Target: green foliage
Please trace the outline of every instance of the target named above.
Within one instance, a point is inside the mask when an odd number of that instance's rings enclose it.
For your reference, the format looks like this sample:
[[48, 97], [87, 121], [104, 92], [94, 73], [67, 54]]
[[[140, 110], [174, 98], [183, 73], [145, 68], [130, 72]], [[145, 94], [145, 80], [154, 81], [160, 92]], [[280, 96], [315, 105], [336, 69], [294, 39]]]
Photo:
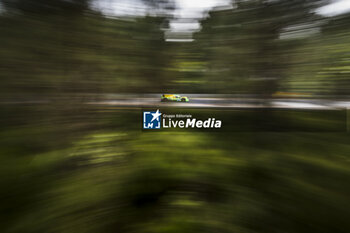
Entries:
[[[349, 168], [348, 164], [349, 138], [347, 134], [285, 133], [233, 133], [145, 132], [140, 134], [138, 129], [126, 131], [120, 130], [112, 130], [113, 122], [106, 121], [107, 115], [112, 120], [137, 118], [139, 111], [112, 111], [99, 119], [104, 124], [75, 139], [66, 139], [66, 144], [58, 149], [43, 148], [35, 151], [26, 149], [20, 142], [28, 140], [34, 129], [15, 131], [9, 130], [3, 133], [9, 136], [5, 145], [14, 144], [22, 154], [2, 151], [1, 206], [1, 224], [2, 232], [107, 232], [237, 232], [296, 232], [300, 233], [327, 232], [346, 232], [350, 227], [346, 217], [350, 214], [347, 205], [349, 198]], [[49, 130], [37, 132], [36, 140], [46, 140]]]
[[[344, 133], [276, 133], [258, 132], [269, 119], [278, 126], [281, 115], [291, 124], [328, 129], [339, 126], [338, 118], [313, 118], [306, 112], [266, 111], [263, 117], [260, 113], [236, 111], [224, 120], [237, 129], [249, 125], [254, 132], [247, 133], [211, 132], [140, 132], [140, 111], [106, 106], [95, 108], [85, 103], [107, 93], [183, 92], [259, 94], [263, 97], [269, 97], [278, 90], [319, 94], [347, 95], [349, 88], [349, 15], [326, 19], [311, 13], [325, 1], [236, 1], [237, 7], [231, 10], [210, 12], [208, 18], [202, 22], [202, 30], [194, 35], [195, 42], [185, 44], [165, 43], [163, 27], [167, 27], [168, 18], [153, 16], [129, 18], [107, 17], [91, 9], [88, 1], [2, 0], [4, 9], [0, 16], [1, 109], [0, 156], [0, 233], [31, 232], [35, 233], [150, 232], [244, 232], [340, 233], [349, 231], [349, 135]], [[299, 27], [304, 28], [319, 29], [316, 33], [300, 33]], [[161, 7], [158, 1], [146, 1], [151, 6]], [[224, 114], [219, 108], [216, 114]], [[40, 104], [32, 104], [39, 99]]]

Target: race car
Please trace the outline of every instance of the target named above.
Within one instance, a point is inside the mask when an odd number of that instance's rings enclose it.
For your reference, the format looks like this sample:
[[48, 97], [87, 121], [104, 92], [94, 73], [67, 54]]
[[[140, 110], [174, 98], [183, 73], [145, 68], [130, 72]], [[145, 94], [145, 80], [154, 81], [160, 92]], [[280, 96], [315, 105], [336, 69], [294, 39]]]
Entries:
[[173, 94], [163, 94], [161, 97], [161, 101], [164, 102], [189, 102], [189, 101], [188, 97], [184, 96], [177, 95]]

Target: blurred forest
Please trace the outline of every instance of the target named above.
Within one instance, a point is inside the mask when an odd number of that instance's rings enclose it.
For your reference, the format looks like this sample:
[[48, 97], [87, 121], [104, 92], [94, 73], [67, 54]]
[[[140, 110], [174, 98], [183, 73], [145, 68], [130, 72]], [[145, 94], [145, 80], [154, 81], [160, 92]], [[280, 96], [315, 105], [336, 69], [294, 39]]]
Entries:
[[201, 29], [193, 34], [194, 41], [190, 43], [172, 43], [165, 40], [165, 33], [173, 16], [171, 12], [178, 6], [172, 1], [142, 0], [150, 10], [145, 16], [107, 16], [92, 6], [92, 0], [0, 0], [0, 126], [0, 233], [7, 233], [142, 233], [230, 232], [253, 233], [346, 233], [350, 231], [350, 146], [348, 133], [282, 132], [141, 132], [140, 109], [89, 105], [84, 103], [110, 93], [199, 93], [255, 95], [262, 99], [273, 97], [278, 93], [299, 93], [311, 97], [341, 99], [348, 99], [350, 87], [350, 13], [329, 17], [317, 14], [316, 10], [330, 2], [317, 0], [236, 0], [230, 9], [212, 9], [201, 23]]
[[[307, 0], [287, 1], [236, 1], [235, 8], [226, 10], [209, 12], [209, 17], [202, 22], [202, 29], [194, 35], [194, 43], [169, 43], [164, 40], [164, 32], [167, 28], [171, 15], [151, 15], [144, 17], [107, 17], [96, 10], [89, 8], [89, 1], [74, 1], [54, 0], [49, 2], [41, 0], [3, 0], [0, 14], [2, 79], [1, 91], [3, 98], [14, 98], [24, 95], [40, 95], [40, 97], [64, 97], [75, 94], [118, 93], [160, 93], [164, 92], [245, 94], [270, 95], [278, 91], [337, 96], [347, 95], [349, 88], [349, 66], [347, 56], [349, 52], [349, 14], [332, 17], [323, 17], [314, 11], [328, 2]], [[157, 1], [144, 1], [157, 10]]]

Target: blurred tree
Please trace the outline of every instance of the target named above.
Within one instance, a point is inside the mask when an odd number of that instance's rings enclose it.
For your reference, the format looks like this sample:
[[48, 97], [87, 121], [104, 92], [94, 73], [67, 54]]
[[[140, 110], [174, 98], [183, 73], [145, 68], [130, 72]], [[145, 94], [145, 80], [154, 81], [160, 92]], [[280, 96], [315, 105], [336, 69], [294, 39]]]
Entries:
[[77, 97], [83, 94], [94, 94], [110, 92], [139, 92], [159, 90], [166, 74], [161, 72], [166, 69], [167, 63], [166, 46], [162, 29], [167, 23], [164, 17], [151, 16], [132, 19], [122, 19], [108, 18], [98, 12], [89, 9], [89, 1], [50, 1], [32, 0], [28, 1], [14, 0], [5, 2], [7, 13], [0, 16], [2, 18], [0, 31], [4, 35], [1, 39], [3, 52], [1, 59], [5, 68], [1, 74], [4, 78], [3, 93], [14, 97], [11, 93], [11, 89], [21, 90], [21, 94], [30, 93], [34, 95], [40, 95], [44, 98], [58, 97], [72, 101], [72, 95]]
[[89, 7], [90, 0], [52, 0], [48, 1], [44, 0], [2, 0], [5, 7], [22, 11], [23, 12], [27, 12], [45, 14], [59, 13], [60, 14], [73, 14], [80, 13], [88, 9]]
[[[323, 37], [318, 44], [317, 42], [318, 49], [317, 50], [318, 57], [317, 61], [324, 64], [317, 73], [316, 78], [318, 80], [322, 80], [322, 93], [338, 96], [347, 96], [350, 92], [350, 80], [349, 76], [350, 70], [350, 61], [349, 57], [350, 51], [350, 34], [348, 27], [350, 24], [350, 13], [345, 14], [329, 19], [328, 22], [322, 28]], [[320, 60], [321, 57], [324, 60]]]
[[[217, 88], [220, 92], [237, 93], [245, 92], [259, 94], [265, 96], [271, 96], [271, 94], [278, 90], [280, 80], [285, 76], [286, 69], [288, 68], [288, 56], [299, 42], [290, 40], [286, 41], [280, 39], [281, 32], [291, 26], [310, 24], [321, 17], [315, 15], [314, 10], [328, 1], [308, 1], [304, 0], [290, 1], [236, 1], [234, 9], [211, 12], [209, 18], [203, 22], [203, 29], [196, 36], [198, 47], [202, 49], [203, 57], [207, 58], [209, 71], [204, 74]], [[228, 82], [231, 89], [226, 89]]]

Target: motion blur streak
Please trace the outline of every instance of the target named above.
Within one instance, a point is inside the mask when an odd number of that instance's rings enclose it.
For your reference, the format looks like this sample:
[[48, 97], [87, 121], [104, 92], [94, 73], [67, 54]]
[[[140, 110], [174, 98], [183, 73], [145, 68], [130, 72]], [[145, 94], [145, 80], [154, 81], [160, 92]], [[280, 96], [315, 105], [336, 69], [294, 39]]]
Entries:
[[[350, 137], [345, 128], [342, 132], [319, 131], [299, 132], [291, 127], [297, 122], [300, 126], [314, 125], [331, 129], [333, 120], [316, 116], [324, 111], [343, 110], [349, 106], [350, 78], [350, 12], [338, 5], [346, 1], [306, 0], [272, 0], [196, 1], [196, 5], [182, 1], [162, 0], [107, 1], [101, 0], [0, 0], [0, 233], [184, 233], [188, 232], [293, 233], [350, 233]], [[141, 109], [144, 105], [157, 111], [159, 106], [165, 106], [173, 112], [182, 107], [208, 120], [214, 111], [224, 117], [223, 124], [239, 128], [242, 124], [254, 130], [241, 132], [226, 130], [222, 132], [174, 130], [170, 131], [141, 131], [142, 124]], [[191, 93], [189, 103], [159, 103], [162, 93]], [[288, 132], [256, 130], [271, 129], [271, 122], [279, 121], [278, 114], [289, 117], [290, 126]], [[261, 111], [246, 111], [242, 106], [259, 107]], [[330, 4], [336, 4], [338, 10], [332, 12]], [[337, 120], [344, 116], [336, 113]]]

